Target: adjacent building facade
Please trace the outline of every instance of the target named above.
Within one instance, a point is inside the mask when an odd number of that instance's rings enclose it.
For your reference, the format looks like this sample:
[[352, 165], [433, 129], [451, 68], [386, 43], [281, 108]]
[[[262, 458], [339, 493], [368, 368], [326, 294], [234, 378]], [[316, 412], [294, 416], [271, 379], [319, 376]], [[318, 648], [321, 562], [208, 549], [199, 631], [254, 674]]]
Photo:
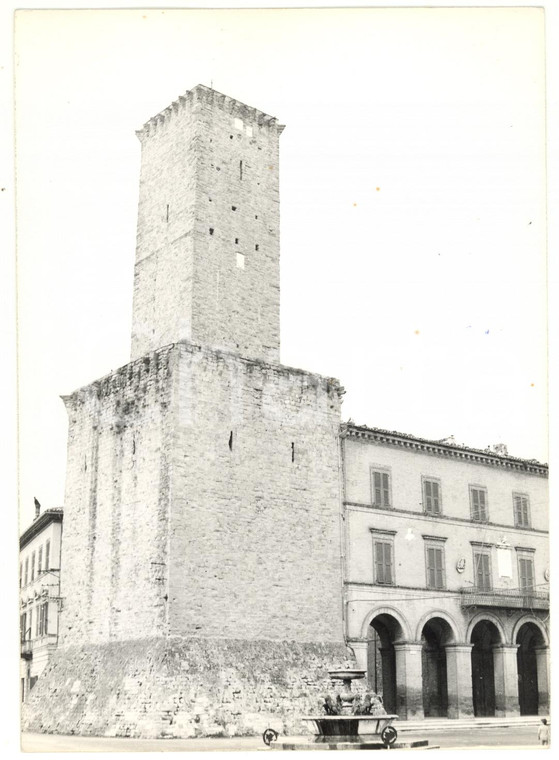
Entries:
[[63, 509], [49, 509], [40, 514], [38, 510], [33, 524], [20, 536], [20, 564], [19, 568], [21, 661], [20, 668], [21, 698], [23, 702], [45, 668], [58, 643], [58, 626], [60, 606], [60, 559], [63, 513]]
[[[255, 733], [271, 726], [288, 733], [304, 730], [299, 717], [315, 709], [319, 695], [332, 687], [327, 671], [349, 659], [368, 669], [370, 683], [403, 718], [421, 714], [456, 716], [546, 709], [546, 600], [536, 590], [546, 562], [546, 467], [507, 457], [341, 424], [342, 388], [337, 379], [282, 365], [279, 360], [279, 139], [284, 127], [275, 118], [199, 84], [139, 130], [142, 153], [130, 363], [64, 398], [69, 420], [59, 647], [23, 711], [27, 730], [136, 736], [183, 736]], [[514, 691], [517, 671], [533, 685]]]
[[348, 424], [342, 427], [344, 473], [345, 569], [344, 590], [348, 639], [362, 668], [367, 668], [371, 686], [382, 693], [387, 710], [408, 717], [505, 716], [549, 713], [549, 568], [547, 514], [547, 466], [511, 457], [499, 446], [496, 451], [478, 451], [447, 441], [429, 441], [402, 434]]

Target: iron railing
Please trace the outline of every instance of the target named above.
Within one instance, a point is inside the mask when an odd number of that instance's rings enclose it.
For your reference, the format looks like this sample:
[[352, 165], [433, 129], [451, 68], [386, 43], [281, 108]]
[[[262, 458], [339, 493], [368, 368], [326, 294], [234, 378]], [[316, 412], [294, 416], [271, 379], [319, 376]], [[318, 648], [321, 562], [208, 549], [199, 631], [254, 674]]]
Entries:
[[501, 589], [483, 590], [470, 587], [460, 589], [461, 595], [461, 607], [478, 606], [507, 608], [549, 610], [549, 591], [536, 590], [531, 588], [525, 589]]

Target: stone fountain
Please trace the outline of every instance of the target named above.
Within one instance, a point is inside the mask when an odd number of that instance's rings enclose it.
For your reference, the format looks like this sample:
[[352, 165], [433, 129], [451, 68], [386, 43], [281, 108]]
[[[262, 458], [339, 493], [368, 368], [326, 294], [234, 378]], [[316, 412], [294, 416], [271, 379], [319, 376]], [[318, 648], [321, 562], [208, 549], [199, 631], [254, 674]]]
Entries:
[[[277, 734], [269, 729], [263, 736], [265, 743], [272, 748], [288, 750], [333, 749], [339, 750], [350, 749], [384, 749], [393, 745], [397, 737], [397, 730], [390, 724], [399, 716], [387, 714], [379, 696], [371, 691], [360, 694], [352, 690], [352, 681], [365, 677], [365, 671], [351, 668], [342, 668], [328, 671], [333, 682], [342, 682], [342, 687], [334, 695], [328, 694], [322, 697], [320, 704], [322, 715], [303, 716], [302, 720], [311, 722], [315, 729], [315, 739], [306, 742], [298, 741], [283, 741], [276, 744]], [[423, 747], [428, 742], [421, 742]]]

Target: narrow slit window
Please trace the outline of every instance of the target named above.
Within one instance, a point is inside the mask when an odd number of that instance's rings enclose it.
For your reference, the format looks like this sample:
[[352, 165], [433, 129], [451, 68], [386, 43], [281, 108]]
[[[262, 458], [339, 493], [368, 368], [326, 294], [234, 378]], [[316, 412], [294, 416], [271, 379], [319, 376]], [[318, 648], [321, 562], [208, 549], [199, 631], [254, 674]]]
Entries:
[[233, 431], [230, 432], [230, 433], [228, 445], [229, 445], [229, 448], [232, 452], [233, 448]]
[[167, 224], [169, 221], [169, 204], [167, 204], [166, 209], [166, 218]]
[[255, 247], [255, 251], [258, 251], [259, 249], [259, 244], [256, 244]]
[[239, 239], [237, 238], [235, 238], [235, 244], [238, 244], [239, 243]]
[[209, 233], [211, 237], [214, 233], [214, 228], [209, 228]]
[[239, 175], [241, 181], [243, 178], [243, 162], [244, 161], [240, 160], [239, 165]]
[[295, 460], [295, 445], [293, 441], [291, 444], [291, 461], [294, 462]]

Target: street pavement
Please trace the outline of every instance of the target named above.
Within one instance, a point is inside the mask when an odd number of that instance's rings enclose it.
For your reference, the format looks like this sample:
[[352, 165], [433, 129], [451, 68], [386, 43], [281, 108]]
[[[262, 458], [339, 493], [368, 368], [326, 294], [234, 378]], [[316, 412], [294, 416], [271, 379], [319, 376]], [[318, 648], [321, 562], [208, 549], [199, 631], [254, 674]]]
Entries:
[[[211, 751], [218, 752], [269, 751], [259, 737], [208, 738], [190, 739], [144, 739], [64, 736], [48, 734], [38, 734], [24, 733], [22, 737], [21, 749], [25, 752], [191, 752]], [[408, 733], [401, 723], [398, 727], [398, 739], [404, 741], [408, 739], [414, 741], [420, 738], [428, 740], [430, 745], [436, 745], [442, 749], [487, 748], [538, 748], [537, 725], [519, 725], [492, 727], [476, 726], [474, 722], [471, 727], [457, 726], [455, 730], [450, 726], [442, 730], [426, 726], [425, 732], [421, 732], [416, 729]], [[308, 741], [310, 737], [303, 737], [301, 741]], [[280, 741], [286, 737], [280, 737]]]

